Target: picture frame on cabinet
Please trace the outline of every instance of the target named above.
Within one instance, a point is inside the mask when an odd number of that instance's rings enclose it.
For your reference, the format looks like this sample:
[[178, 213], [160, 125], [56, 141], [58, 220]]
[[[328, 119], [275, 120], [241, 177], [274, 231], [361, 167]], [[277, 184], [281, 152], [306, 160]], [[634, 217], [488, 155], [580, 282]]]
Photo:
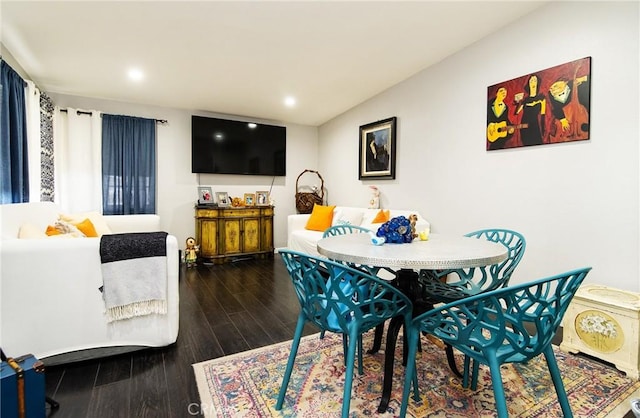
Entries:
[[218, 207], [229, 207], [230, 205], [230, 200], [229, 196], [227, 192], [216, 192], [216, 198]]
[[257, 191], [256, 194], [256, 206], [268, 206], [269, 204], [269, 192], [267, 191]]
[[198, 203], [201, 204], [208, 204], [210, 205], [214, 203], [214, 197], [211, 186], [199, 186], [198, 189]]
[[251, 193], [245, 193], [244, 196], [244, 205], [250, 207], [255, 205], [255, 194]]

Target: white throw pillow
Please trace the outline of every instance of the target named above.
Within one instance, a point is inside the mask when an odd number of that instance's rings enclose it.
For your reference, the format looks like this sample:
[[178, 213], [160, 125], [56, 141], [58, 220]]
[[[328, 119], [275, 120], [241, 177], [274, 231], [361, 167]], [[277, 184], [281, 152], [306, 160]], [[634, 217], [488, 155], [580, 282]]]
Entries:
[[32, 223], [26, 223], [20, 226], [18, 237], [20, 239], [39, 239], [47, 237], [46, 233]]
[[360, 226], [362, 222], [363, 216], [363, 210], [361, 209], [353, 208], [337, 207], [334, 212], [334, 214], [332, 222], [332, 226], [339, 225], [343, 225], [347, 224], [349, 225]]
[[82, 222], [87, 218], [90, 220], [94, 227], [98, 236], [112, 233], [105, 220], [102, 214], [95, 212], [89, 212], [73, 214], [59, 214], [59, 220], [73, 224], [78, 224]]

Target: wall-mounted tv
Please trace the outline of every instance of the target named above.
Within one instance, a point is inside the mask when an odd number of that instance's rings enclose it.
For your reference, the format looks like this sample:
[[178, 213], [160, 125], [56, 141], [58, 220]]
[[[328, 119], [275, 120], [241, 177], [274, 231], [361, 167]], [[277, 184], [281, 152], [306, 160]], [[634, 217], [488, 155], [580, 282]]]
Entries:
[[286, 176], [286, 127], [239, 121], [196, 116], [192, 116], [192, 173], [232, 174], [276, 176]]

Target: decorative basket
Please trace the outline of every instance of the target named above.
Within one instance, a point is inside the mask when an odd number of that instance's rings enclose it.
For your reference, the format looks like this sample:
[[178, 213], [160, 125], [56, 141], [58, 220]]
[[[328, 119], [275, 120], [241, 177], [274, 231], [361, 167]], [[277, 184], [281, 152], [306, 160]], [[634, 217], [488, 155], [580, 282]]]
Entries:
[[[296, 195], [295, 193], [296, 207], [297, 211], [302, 214], [308, 214], [312, 212], [314, 204], [322, 205], [324, 197], [324, 181], [321, 175], [317, 171], [313, 170], [305, 169], [298, 177], [296, 181]], [[321, 179], [321, 184], [319, 191], [309, 192], [300, 192], [298, 184], [300, 177], [307, 172], [316, 174]]]

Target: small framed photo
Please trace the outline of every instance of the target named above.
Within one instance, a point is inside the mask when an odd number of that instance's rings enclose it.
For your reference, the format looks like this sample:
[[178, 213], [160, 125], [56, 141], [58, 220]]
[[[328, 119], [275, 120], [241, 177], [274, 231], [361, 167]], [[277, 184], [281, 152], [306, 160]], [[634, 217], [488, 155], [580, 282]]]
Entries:
[[227, 192], [216, 192], [216, 197], [217, 203], [219, 207], [229, 207], [230, 205], [230, 200]]
[[359, 151], [359, 180], [374, 179], [395, 179], [396, 126], [397, 117], [392, 117], [387, 119], [360, 126]]
[[256, 205], [259, 206], [268, 206], [269, 204], [269, 192], [267, 191], [257, 191], [256, 194]]
[[198, 189], [198, 203], [201, 204], [212, 204], [214, 203], [214, 199], [213, 195], [212, 188], [208, 186], [199, 186]]
[[251, 193], [245, 193], [244, 196], [244, 205], [247, 206], [254, 206], [255, 204], [255, 194]]

